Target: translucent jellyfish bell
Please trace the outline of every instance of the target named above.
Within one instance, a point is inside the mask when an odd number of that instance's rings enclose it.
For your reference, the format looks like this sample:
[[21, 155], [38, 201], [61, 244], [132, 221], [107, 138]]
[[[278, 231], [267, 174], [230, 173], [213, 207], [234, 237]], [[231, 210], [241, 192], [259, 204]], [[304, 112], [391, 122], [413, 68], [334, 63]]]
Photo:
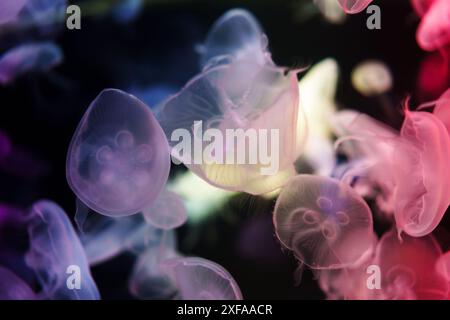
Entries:
[[450, 43], [450, 19], [448, 18], [450, 14], [450, 2], [447, 0], [437, 0], [432, 3], [429, 9], [423, 17], [417, 30], [416, 38], [419, 45], [423, 50], [432, 51], [442, 48]]
[[56, 44], [49, 42], [44, 42], [42, 43], [27, 43], [11, 49], [5, 53], [0, 58], [0, 84], [5, 85], [11, 83], [20, 76], [28, 72], [46, 71], [61, 63], [63, 58], [63, 54], [60, 48]]
[[[209, 68], [189, 82], [181, 91], [166, 102], [159, 115], [159, 119], [172, 147], [172, 156], [180, 160], [192, 171], [211, 184], [232, 191], [242, 191], [253, 194], [263, 194], [279, 188], [294, 172], [294, 162], [303, 146], [304, 140], [296, 139], [299, 107], [296, 72], [288, 72], [269, 63], [262, 65], [251, 59], [242, 59], [231, 63]], [[239, 135], [241, 139], [236, 138], [235, 134]]]
[[116, 89], [108, 89], [101, 92], [91, 104], [82, 119], [72, 139], [67, 156], [66, 173], [69, 185], [80, 200], [90, 208], [102, 214], [116, 217], [134, 214], [150, 206], [164, 188], [170, 169], [170, 160], [168, 144], [163, 131], [147, 106], [135, 97]]
[[393, 82], [391, 73], [388, 67], [382, 62], [369, 60], [360, 64], [353, 70], [352, 75], [352, 83], [356, 90], [362, 94], [366, 96], [372, 96], [381, 94], [386, 92], [392, 88]]
[[416, 238], [406, 235], [399, 241], [395, 230], [384, 234], [377, 247], [375, 264], [379, 266], [381, 274], [381, 287], [383, 298], [391, 300], [400, 300], [409, 299], [413, 300], [436, 299], [446, 299], [449, 285], [443, 276], [436, 271], [435, 266], [438, 259], [442, 254], [440, 247], [436, 240], [432, 235]]
[[293, 178], [283, 189], [275, 205], [274, 220], [276, 235], [284, 246], [293, 251], [300, 262], [314, 269], [330, 269], [341, 268], [357, 262], [373, 245], [373, 227], [371, 211], [362, 198], [347, 185], [331, 178], [309, 175], [300, 175]]
[[394, 156], [394, 173], [396, 182], [395, 197], [395, 216], [397, 228], [399, 232], [403, 231], [412, 236], [418, 237], [426, 235], [433, 231], [441, 220], [450, 203], [450, 172], [448, 168], [448, 159], [450, 159], [450, 137], [444, 124], [433, 114], [426, 112], [412, 112], [405, 110], [406, 116], [401, 131], [401, 140], [396, 146]]
[[[81, 243], [66, 214], [58, 205], [50, 201], [43, 200], [38, 202], [33, 205], [28, 215], [28, 231], [30, 247], [25, 257], [26, 264], [34, 271], [39, 282], [42, 288], [41, 294], [43, 298], [50, 299], [83, 299], [81, 300], [99, 299], [100, 297], [97, 287], [91, 275], [86, 255]], [[70, 289], [68, 285], [72, 272], [78, 272], [78, 279], [81, 279], [80, 287], [75, 290]]]
[[345, 12], [349, 14], [355, 14], [360, 12], [364, 10], [373, 0], [338, 0], [339, 3]]
[[233, 9], [228, 11], [215, 22], [208, 34], [205, 43], [200, 47], [202, 53], [201, 64], [204, 66], [211, 62], [223, 58], [239, 59], [245, 56], [251, 55], [254, 60], [261, 62], [264, 60], [265, 49], [267, 44], [262, 30], [258, 22], [250, 12], [240, 9]]
[[160, 194], [160, 195], [152, 206], [143, 210], [143, 214], [147, 222], [156, 227], [164, 230], [168, 230], [176, 228], [184, 224], [187, 220], [187, 211], [182, 198], [176, 194], [167, 190]]
[[237, 284], [231, 275], [221, 266], [211, 261], [202, 258], [194, 257], [180, 257], [166, 260], [163, 264], [166, 271], [178, 290], [179, 298], [183, 300], [241, 300], [242, 296], [241, 292]]

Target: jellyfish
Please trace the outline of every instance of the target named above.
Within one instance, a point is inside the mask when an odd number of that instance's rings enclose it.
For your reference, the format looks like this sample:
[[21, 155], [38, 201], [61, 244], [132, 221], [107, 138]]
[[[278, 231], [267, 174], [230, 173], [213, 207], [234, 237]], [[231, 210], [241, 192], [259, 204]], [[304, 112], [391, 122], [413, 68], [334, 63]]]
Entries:
[[448, 282], [439, 274], [435, 268], [436, 262], [442, 254], [440, 247], [433, 235], [428, 235], [423, 237], [417, 238], [406, 235], [400, 241], [397, 236], [395, 230], [391, 230], [383, 235], [377, 247], [375, 263], [379, 266], [381, 274], [381, 287], [383, 299], [394, 300], [407, 300], [446, 299], [449, 286]]
[[422, 60], [417, 77], [417, 96], [420, 101], [428, 101], [437, 99], [442, 94], [450, 87], [450, 47], [447, 47], [439, 51], [430, 53]]
[[38, 298], [28, 284], [19, 277], [12, 271], [0, 265], [0, 284], [1, 282], [0, 291], [0, 300], [34, 300]]
[[72, 139], [68, 153], [66, 167], [66, 174], [69, 185], [78, 198], [88, 207], [104, 215], [115, 217], [125, 216], [135, 214], [150, 206], [162, 191], [168, 178], [170, 167], [169, 149], [164, 133], [148, 107], [138, 99], [122, 91], [114, 89], [106, 89], [92, 102], [82, 119]]
[[388, 67], [383, 63], [379, 61], [370, 60], [364, 62], [360, 64], [353, 70], [352, 75], [352, 83], [355, 89], [359, 92], [365, 96], [371, 96], [383, 94], [392, 88], [393, 82], [391, 73]]
[[426, 51], [434, 51], [444, 47], [450, 43], [450, 21], [449, 17], [450, 13], [450, 2], [447, 0], [436, 0], [431, 5], [429, 9], [422, 18], [418, 28], [416, 36], [419, 46]]
[[164, 230], [168, 230], [176, 228], [184, 224], [187, 220], [187, 211], [182, 198], [175, 193], [166, 190], [160, 195], [152, 206], [143, 210], [143, 214], [147, 222], [156, 227]]
[[344, 11], [348, 14], [356, 14], [364, 10], [373, 0], [338, 0], [339, 3]]
[[[335, 156], [333, 146], [331, 139], [332, 135], [331, 120], [336, 111], [335, 95], [339, 73], [339, 68], [337, 63], [334, 59], [328, 58], [314, 65], [303, 77], [299, 82], [300, 103], [308, 123], [308, 138], [301, 156], [313, 167], [315, 174], [324, 175], [330, 175], [335, 165]], [[298, 120], [297, 134], [300, 141], [305, 133], [302, 129], [303, 122], [300, 117]], [[299, 117], [303, 116], [300, 112]]]
[[373, 245], [373, 227], [371, 211], [362, 198], [352, 189], [347, 185], [332, 178], [310, 175], [299, 175], [291, 179], [283, 189], [276, 203], [273, 218], [276, 234], [283, 246], [293, 251], [302, 266], [303, 264], [313, 269], [332, 269], [341, 268], [358, 262]]
[[[34, 271], [37, 278], [42, 289], [39, 295], [46, 299], [70, 299], [93, 300], [99, 299], [100, 297], [97, 287], [91, 275], [85, 252], [78, 237], [67, 216], [63, 209], [53, 202], [45, 200], [41, 200], [33, 204], [27, 217], [28, 221], [28, 234], [30, 243], [30, 247], [25, 256], [25, 260], [28, 266]], [[70, 274], [74, 275], [74, 283], [69, 282], [71, 279]], [[75, 285], [72, 289], [70, 285]], [[77, 287], [77, 278], [79, 282]]]
[[46, 71], [61, 63], [63, 55], [61, 49], [56, 44], [49, 42], [44, 42], [40, 43], [27, 43], [11, 49], [5, 53], [0, 58], [0, 85], [6, 85], [12, 82], [24, 74], [30, 72], [39, 72]]
[[263, 63], [265, 59], [267, 41], [261, 27], [255, 17], [248, 11], [241, 9], [233, 9], [228, 11], [215, 22], [208, 34], [205, 43], [200, 46], [201, 60], [201, 65], [206, 66], [222, 59], [241, 59], [239, 58], [250, 56], [257, 61]]
[[169, 231], [158, 245], [153, 246], [148, 246], [146, 250], [141, 253], [138, 257], [129, 280], [129, 289], [132, 295], [141, 299], [167, 299], [176, 297], [177, 293], [177, 289], [165, 271], [164, 266], [164, 261], [173, 258], [179, 257], [177, 250], [176, 252], [175, 234]]
[[28, 0], [17, 0], [13, 1], [2, 1], [0, 4], [0, 25], [7, 23], [15, 19], [27, 1]]
[[221, 266], [214, 262], [198, 257], [178, 257], [165, 260], [162, 264], [165, 271], [178, 290], [178, 297], [182, 300], [242, 300], [242, 294], [236, 282], [230, 274]]
[[433, 231], [441, 220], [450, 203], [450, 173], [447, 167], [450, 156], [450, 137], [444, 124], [432, 113], [424, 112], [411, 112], [405, 108], [405, 119], [400, 133], [401, 139], [395, 144], [394, 161], [394, 176], [396, 181], [395, 194], [395, 219], [399, 234], [403, 231], [412, 236], [418, 237], [426, 235]]

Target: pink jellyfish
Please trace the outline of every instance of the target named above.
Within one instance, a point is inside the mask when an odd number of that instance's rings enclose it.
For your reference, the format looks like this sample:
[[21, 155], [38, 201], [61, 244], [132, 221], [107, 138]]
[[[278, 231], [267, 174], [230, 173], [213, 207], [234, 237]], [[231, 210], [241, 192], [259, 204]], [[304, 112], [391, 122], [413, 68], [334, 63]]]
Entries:
[[447, 47], [437, 52], [430, 53], [422, 60], [417, 77], [417, 96], [420, 101], [428, 101], [436, 99], [450, 86], [450, 46]]
[[211, 261], [202, 258], [194, 257], [181, 257], [165, 260], [163, 263], [164, 268], [178, 290], [178, 295], [180, 299], [185, 300], [241, 300], [242, 296], [241, 292], [237, 284], [231, 275], [221, 266]]
[[338, 0], [339, 3], [345, 12], [349, 14], [355, 14], [360, 12], [364, 10], [373, 0]]
[[439, 244], [432, 235], [416, 238], [405, 235], [402, 240], [399, 240], [394, 230], [383, 235], [377, 247], [375, 263], [379, 266], [381, 275], [381, 288], [383, 299], [394, 300], [403, 300], [446, 299], [449, 286], [444, 277], [437, 272], [435, 266], [437, 261], [442, 254]]
[[333, 179], [319, 176], [307, 175], [300, 175], [291, 179], [289, 183], [285, 186], [277, 200], [273, 217], [276, 235], [284, 246], [293, 251], [300, 262], [314, 269], [332, 269], [341, 268], [358, 262], [373, 246], [373, 227], [371, 211], [362, 198], [352, 189], [348, 185]]
[[396, 182], [395, 193], [395, 219], [399, 234], [403, 231], [412, 236], [418, 237], [426, 235], [433, 231], [442, 218], [450, 202], [450, 172], [448, 168], [448, 162], [450, 158], [450, 138], [445, 126], [435, 115], [425, 112], [411, 112], [405, 109], [405, 119], [400, 134], [400, 138], [394, 153], [394, 173]]
[[80, 200], [90, 208], [102, 214], [115, 217], [135, 214], [150, 206], [162, 191], [168, 178], [170, 167], [170, 158], [168, 145], [164, 133], [148, 107], [142, 102], [133, 96], [119, 90], [108, 89], [101, 92], [91, 104], [82, 119], [72, 139], [67, 156], [66, 173], [69, 185]]
[[430, 5], [428, 10], [425, 13], [417, 30], [416, 38], [418, 43], [421, 48], [427, 51], [434, 51], [442, 48], [450, 43], [450, 1], [446, 0], [436, 0]]

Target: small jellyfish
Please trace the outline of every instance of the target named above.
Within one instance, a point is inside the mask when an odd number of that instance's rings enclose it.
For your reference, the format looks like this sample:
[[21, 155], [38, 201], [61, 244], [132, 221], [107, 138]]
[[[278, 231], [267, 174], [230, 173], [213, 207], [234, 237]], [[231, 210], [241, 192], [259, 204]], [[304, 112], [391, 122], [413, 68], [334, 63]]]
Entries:
[[187, 211], [183, 200], [180, 196], [175, 193], [168, 191], [163, 191], [160, 195], [156, 200], [152, 206], [144, 209], [142, 213], [145, 217], [146, 221], [155, 227], [165, 230], [168, 230], [176, 228], [184, 224], [187, 220]]
[[432, 3], [429, 9], [422, 18], [418, 28], [416, 36], [419, 46], [426, 51], [432, 51], [440, 49], [444, 47], [450, 43], [450, 2], [447, 0], [437, 0]]
[[394, 176], [396, 181], [395, 194], [395, 219], [399, 233], [403, 231], [412, 236], [418, 237], [426, 235], [433, 231], [441, 220], [450, 203], [450, 172], [447, 167], [450, 156], [450, 137], [444, 124], [433, 114], [426, 112], [411, 112], [405, 109], [405, 119], [400, 133], [401, 139], [396, 145], [394, 156]]
[[0, 265], [0, 300], [34, 300], [38, 298], [27, 283], [20, 278], [13, 272], [6, 268]]
[[388, 67], [382, 62], [378, 61], [369, 60], [362, 63], [356, 66], [352, 73], [352, 82], [353, 86], [357, 91], [363, 95], [368, 97], [382, 94], [386, 92], [392, 88], [393, 82], [391, 73]]
[[331, 178], [309, 175], [300, 175], [293, 178], [283, 189], [276, 203], [273, 218], [277, 237], [284, 246], [293, 251], [300, 262], [314, 269], [332, 269], [341, 268], [356, 263], [373, 245], [373, 227], [371, 211], [365, 202], [355, 191], [345, 184]]
[[17, 0], [9, 1], [5, 0], [0, 2], [0, 25], [11, 22], [12, 21], [16, 18], [20, 11], [24, 6], [26, 4], [27, 0]]
[[383, 299], [394, 300], [407, 300], [446, 299], [449, 286], [443, 277], [436, 271], [435, 266], [437, 261], [442, 254], [440, 247], [436, 240], [432, 235], [416, 238], [405, 235], [399, 240], [394, 229], [383, 235], [377, 247], [375, 264], [379, 266], [381, 274], [381, 288]]
[[200, 47], [201, 55], [201, 65], [205, 66], [215, 61], [228, 58], [235, 59], [239, 59], [245, 56], [251, 55], [256, 61], [263, 62], [267, 44], [263, 31], [255, 17], [248, 11], [241, 9], [233, 9], [228, 11], [217, 20], [209, 31], [205, 43]]
[[355, 14], [360, 12], [364, 10], [373, 0], [338, 0], [339, 3], [345, 12], [349, 14]]
[[202, 258], [194, 257], [178, 257], [163, 261], [163, 267], [176, 287], [178, 291], [178, 297], [182, 300], [242, 300], [242, 294], [236, 282], [230, 274], [221, 266], [211, 261]]
[[69, 185], [80, 200], [90, 208], [102, 214], [114, 217], [135, 214], [150, 206], [162, 191], [168, 178], [170, 167], [169, 148], [164, 133], [148, 107], [138, 99], [122, 91], [114, 89], [106, 89], [92, 102], [82, 119], [72, 139], [67, 156], [66, 174]]
[[[91, 275], [88, 263], [84, 249], [69, 219], [63, 209], [51, 201], [43, 200], [33, 204], [27, 217], [28, 223], [28, 234], [30, 243], [30, 247], [25, 256], [25, 260], [28, 266], [34, 271], [42, 290], [39, 295], [46, 299], [68, 299], [95, 300], [100, 298], [97, 287]], [[73, 279], [69, 276], [73, 274]], [[74, 286], [71, 290], [70, 285]], [[68, 280], [72, 279], [73, 283]]]
[[17, 47], [12, 48], [1, 56], [0, 57], [0, 85], [6, 85], [12, 82], [24, 74], [30, 72], [40, 72], [49, 70], [62, 62], [63, 54], [61, 50], [56, 44], [49, 42], [44, 42], [40, 43], [31, 43], [23, 44]]

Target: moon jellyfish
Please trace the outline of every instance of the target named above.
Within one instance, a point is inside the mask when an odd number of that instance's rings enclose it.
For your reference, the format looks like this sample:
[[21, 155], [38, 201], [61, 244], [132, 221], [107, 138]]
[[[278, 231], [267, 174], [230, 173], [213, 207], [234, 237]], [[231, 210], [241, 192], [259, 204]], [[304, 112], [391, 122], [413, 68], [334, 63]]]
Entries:
[[371, 211], [362, 198], [346, 184], [330, 178], [310, 175], [300, 175], [293, 178], [283, 189], [276, 203], [273, 218], [277, 237], [286, 248], [292, 250], [301, 263], [315, 269], [332, 269], [341, 268], [356, 263], [373, 245], [373, 227]]
[[215, 22], [208, 34], [205, 42], [200, 48], [202, 56], [201, 60], [204, 67], [213, 61], [229, 57], [229, 58], [238, 59], [251, 55], [253, 59], [262, 63], [264, 59], [266, 42], [265, 36], [258, 22], [250, 12], [240, 9], [233, 9], [228, 11]]
[[360, 64], [353, 70], [352, 75], [352, 83], [355, 89], [359, 92], [365, 96], [372, 96], [381, 94], [386, 92], [392, 88], [393, 82], [391, 73], [388, 68], [384, 63], [377, 61], [367, 61]]
[[5, 85], [12, 82], [22, 75], [29, 72], [37, 72], [46, 71], [61, 63], [63, 54], [60, 48], [56, 44], [49, 42], [44, 42], [42, 43], [27, 43], [11, 49], [5, 53], [0, 58], [0, 84]]
[[376, 263], [379, 267], [381, 272], [381, 286], [383, 298], [391, 300], [404, 300], [415, 299], [419, 300], [432, 299], [446, 299], [449, 286], [445, 280], [435, 269], [436, 262], [442, 253], [439, 245], [432, 235], [416, 238], [405, 235], [402, 240], [399, 240], [394, 230], [384, 234], [378, 245], [376, 255]]
[[72, 139], [67, 156], [66, 173], [68, 182], [71, 188], [80, 200], [90, 208], [104, 215], [116, 217], [129, 215], [137, 213], [150, 206], [164, 188], [170, 169], [170, 160], [168, 144], [163, 131], [147, 106], [135, 97], [117, 89], [106, 89], [92, 102], [82, 119]]
[[447, 0], [435, 0], [423, 17], [417, 30], [416, 38], [419, 45], [422, 49], [429, 51], [437, 50], [444, 47], [450, 43], [450, 2]]
[[184, 224], [187, 220], [187, 212], [182, 198], [176, 194], [172, 192], [168, 191], [164, 191], [156, 200], [154, 204], [149, 208], [143, 209], [143, 214], [147, 222], [157, 228], [168, 230], [176, 228]]
[[133, 268], [132, 274], [129, 281], [129, 288], [133, 296], [143, 299], [163, 299], [174, 298], [177, 293], [177, 289], [167, 274], [165, 269], [164, 262], [165, 260], [174, 258], [179, 256], [175, 249], [175, 238], [173, 233], [170, 232], [165, 236], [168, 237], [157, 246], [150, 246], [142, 253], [140, 255]]
[[237, 284], [231, 275], [221, 266], [211, 261], [202, 258], [194, 257], [179, 257], [166, 260], [163, 262], [164, 268], [178, 290], [178, 297], [183, 300], [241, 300], [242, 296], [241, 292]]
[[7, 23], [15, 19], [27, 1], [28, 0], [22, 0], [6, 1], [7, 0], [0, 2], [0, 25]]
[[0, 300], [33, 300], [37, 298], [35, 294], [32, 290], [27, 283], [26, 283], [13, 272], [6, 268], [0, 265], [0, 284], [1, 282], [0, 291]]
[[447, 167], [450, 156], [450, 138], [445, 126], [435, 115], [425, 112], [411, 112], [405, 109], [405, 119], [400, 133], [401, 141], [396, 144], [394, 155], [394, 173], [396, 181], [395, 198], [395, 216], [397, 228], [399, 233], [403, 231], [412, 236], [419, 237], [429, 234], [438, 225], [450, 203], [450, 172]]
[[338, 0], [339, 3], [345, 12], [349, 14], [355, 14], [360, 12], [364, 10], [373, 0]]
[[[30, 268], [34, 270], [36, 276], [42, 288], [40, 296], [47, 299], [75, 299], [88, 300], [100, 298], [97, 287], [91, 275], [85, 252], [78, 237], [69, 220], [65, 212], [56, 204], [50, 201], [43, 200], [38, 202], [33, 205], [28, 215], [28, 233], [30, 241], [30, 247], [25, 257], [25, 261]], [[76, 278], [80, 281], [79, 286], [76, 285]], [[74, 283], [69, 283], [71, 279], [73, 274]], [[74, 285], [74, 289], [70, 289], [70, 285]]]
[[296, 137], [298, 110], [298, 90], [295, 72], [287, 72], [270, 64], [260, 65], [253, 60], [246, 59], [208, 69], [188, 83], [181, 92], [167, 101], [160, 113], [160, 122], [170, 141], [173, 156], [183, 162], [188, 168], [211, 184], [232, 191], [241, 191], [253, 194], [263, 194], [279, 188], [294, 171], [294, 162], [301, 144]]

